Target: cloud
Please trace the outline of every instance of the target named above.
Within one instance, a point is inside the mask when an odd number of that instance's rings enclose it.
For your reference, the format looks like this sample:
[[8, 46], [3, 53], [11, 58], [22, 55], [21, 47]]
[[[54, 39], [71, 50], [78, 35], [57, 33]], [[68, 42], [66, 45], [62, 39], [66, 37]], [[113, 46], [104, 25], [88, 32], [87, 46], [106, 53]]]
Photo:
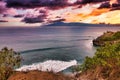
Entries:
[[44, 19], [40, 16], [36, 16], [38, 17], [25, 17], [22, 21], [26, 23], [37, 23], [44, 22]]
[[114, 3], [110, 6], [112, 6], [111, 11], [116, 10], [120, 10], [120, 3]]
[[44, 22], [48, 15], [47, 16], [47, 11], [45, 10], [34, 10], [30, 9], [30, 11], [29, 9], [27, 14], [25, 14], [24, 20], [23, 18], [22, 22], [29, 23], [39, 23]]
[[68, 0], [23, 0], [25, 1], [21, 0], [7, 0], [7, 6], [10, 7], [23, 7], [27, 8], [40, 7], [47, 7], [51, 9], [56, 9], [67, 6], [68, 4]]
[[5, 20], [4, 20], [0, 20], [0, 22], [9, 22]]
[[6, 7], [6, 3], [2, 1], [0, 1], [0, 14], [6, 15], [4, 14], [9, 15], [13, 15], [17, 14], [16, 9], [12, 8], [8, 8]]
[[96, 9], [91, 12], [88, 16], [98, 16], [104, 13], [110, 12], [109, 11], [109, 9], [108, 9], [102, 8], [104, 9]]
[[101, 4], [99, 8], [99, 9], [104, 8], [110, 8], [111, 7], [110, 2], [105, 2]]
[[7, 11], [6, 4], [5, 2], [0, 1], [0, 14], [2, 14], [6, 12]]
[[105, 2], [100, 5], [99, 9], [104, 8], [113, 8], [110, 10], [119, 10], [120, 8], [120, 2], [116, 0], [113, 0]]
[[112, 7], [120, 7], [120, 3], [114, 3], [113, 2]]
[[12, 17], [19, 18], [20, 18], [24, 16], [25, 15], [19, 14], [15, 15]]
[[56, 19], [58, 20], [52, 20], [48, 22], [50, 23], [61, 22], [65, 21], [67, 19]]
[[110, 1], [108, 0], [77, 0], [76, 4], [82, 4], [93, 3], [106, 1]]

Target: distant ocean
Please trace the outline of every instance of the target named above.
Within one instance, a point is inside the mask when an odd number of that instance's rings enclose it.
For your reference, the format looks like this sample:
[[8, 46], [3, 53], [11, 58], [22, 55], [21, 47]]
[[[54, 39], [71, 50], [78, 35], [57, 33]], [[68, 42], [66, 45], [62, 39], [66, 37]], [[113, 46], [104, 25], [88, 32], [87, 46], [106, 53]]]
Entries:
[[79, 63], [82, 63], [83, 59], [84, 61], [85, 56], [93, 56], [95, 51], [95, 47], [93, 47], [92, 40], [107, 31], [116, 31], [120, 30], [120, 27], [109, 27], [103, 26], [99, 27], [85, 26], [50, 26], [48, 27], [45, 26], [41, 27], [37, 27], [33, 28], [27, 27], [22, 28], [18, 27], [0, 28], [0, 48], [2, 48], [6, 46], [9, 48], [13, 48], [16, 51], [20, 52], [22, 56], [23, 60], [21, 64], [21, 66], [24, 65], [30, 65], [34, 63], [41, 63], [45, 61], [52, 60], [66, 61], [75, 60]]

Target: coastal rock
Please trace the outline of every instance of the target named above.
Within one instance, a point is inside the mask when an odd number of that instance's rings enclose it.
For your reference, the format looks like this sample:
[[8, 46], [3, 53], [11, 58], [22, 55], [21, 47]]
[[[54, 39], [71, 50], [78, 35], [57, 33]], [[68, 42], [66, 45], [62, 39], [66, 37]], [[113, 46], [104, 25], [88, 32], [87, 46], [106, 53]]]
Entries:
[[104, 42], [99, 40], [94, 39], [93, 41], [93, 45], [96, 46], [104, 46]]
[[116, 43], [120, 41], [120, 31], [116, 32], [107, 31], [107, 32], [104, 33], [104, 34], [93, 40], [93, 45], [96, 46], [104, 46], [107, 42], [108, 44], [108, 42], [112, 44]]

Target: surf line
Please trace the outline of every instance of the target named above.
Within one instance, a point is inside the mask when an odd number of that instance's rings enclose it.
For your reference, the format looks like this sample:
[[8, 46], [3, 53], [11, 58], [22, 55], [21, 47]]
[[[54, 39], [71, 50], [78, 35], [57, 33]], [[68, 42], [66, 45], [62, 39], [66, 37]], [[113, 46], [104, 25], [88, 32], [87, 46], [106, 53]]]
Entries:
[[77, 65], [77, 61], [76, 60], [66, 61], [53, 60], [49, 60], [41, 63], [34, 63], [31, 65], [24, 65], [21, 67], [15, 70], [18, 71], [29, 71], [33, 70], [46, 71], [51, 71], [55, 73], [60, 72], [72, 66], [73, 66]]

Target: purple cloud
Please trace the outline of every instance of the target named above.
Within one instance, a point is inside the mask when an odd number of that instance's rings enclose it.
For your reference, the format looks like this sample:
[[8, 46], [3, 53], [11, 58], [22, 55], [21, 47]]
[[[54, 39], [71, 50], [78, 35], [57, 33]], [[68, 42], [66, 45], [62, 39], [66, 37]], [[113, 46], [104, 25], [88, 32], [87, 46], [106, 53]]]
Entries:
[[53, 7], [56, 8], [64, 7], [68, 5], [68, 0], [7, 0], [7, 6], [10, 7], [23, 7], [27, 8], [40, 7], [49, 7], [47, 8], [53, 9]]
[[15, 15], [12, 17], [19, 18], [20, 18], [24, 16], [25, 15], [19, 14]]
[[103, 3], [102, 3], [98, 9], [105, 8], [110, 8], [111, 7], [110, 2], [105, 2]]
[[39, 16], [35, 17], [25, 17], [22, 21], [22, 22], [29, 23], [37, 23], [44, 22], [44, 21], [43, 17]]
[[120, 8], [120, 0], [117, 0], [117, 2], [110, 3], [112, 2], [108, 1], [107, 1], [101, 4], [99, 8], [99, 9], [104, 8], [113, 8], [110, 10], [119, 10]]
[[0, 1], [0, 14], [2, 14], [6, 12], [7, 11], [6, 4], [5, 2]]
[[77, 0], [76, 4], [81, 4], [94, 3], [99, 2], [110, 1], [108, 0]]
[[44, 22], [48, 15], [47, 16], [47, 11], [45, 10], [34, 10], [35, 12], [34, 13], [36, 14], [31, 13], [27, 13], [22, 21], [22, 22], [29, 23], [39, 23]]
[[4, 20], [0, 20], [0, 22], [9, 22], [5, 20]]
[[4, 16], [5, 15], [13, 15], [17, 14], [16, 9], [12, 8], [10, 8], [6, 7], [6, 3], [2, 1], [0, 1], [0, 14]]
[[114, 3], [113, 2], [112, 7], [120, 7], [120, 3]]

